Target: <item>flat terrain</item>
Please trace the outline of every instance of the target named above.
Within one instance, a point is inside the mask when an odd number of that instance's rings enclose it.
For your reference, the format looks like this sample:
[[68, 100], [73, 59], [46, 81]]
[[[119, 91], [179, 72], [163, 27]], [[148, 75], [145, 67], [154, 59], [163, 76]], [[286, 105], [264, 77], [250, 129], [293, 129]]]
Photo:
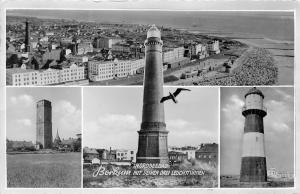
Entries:
[[68, 188], [73, 187], [81, 187], [81, 153], [57, 153], [55, 154], [17, 154], [13, 155], [7, 154], [7, 187], [40, 188], [44, 188], [63, 187]]

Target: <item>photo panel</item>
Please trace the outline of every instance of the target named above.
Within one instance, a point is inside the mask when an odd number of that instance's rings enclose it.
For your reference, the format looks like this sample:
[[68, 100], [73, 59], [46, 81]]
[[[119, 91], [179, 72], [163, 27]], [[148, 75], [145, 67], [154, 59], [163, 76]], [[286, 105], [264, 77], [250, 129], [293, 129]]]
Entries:
[[81, 88], [75, 87], [71, 87], [67, 88], [61, 87], [52, 88], [48, 87], [37, 87], [33, 88], [27, 87], [11, 87], [6, 89], [6, 153], [7, 179], [7, 188], [81, 188], [81, 147], [82, 115]]
[[[149, 57], [148, 50], [151, 50], [151, 39], [156, 38], [159, 43], [162, 56], [161, 62], [164, 70], [164, 81], [166, 85], [184, 85], [188, 86], [201, 85], [237, 86], [252, 85], [294, 85], [294, 11], [198, 11], [146, 10], [110, 10], [24, 9], [6, 9], [6, 84], [14, 86], [43, 85], [93, 85], [143, 85], [145, 65]], [[152, 33], [154, 28], [156, 32]]]
[[154, 188], [158, 187], [169, 188], [218, 188], [218, 132], [219, 92], [218, 88], [211, 88], [189, 87], [185, 88], [163, 87], [163, 96], [159, 102], [145, 94], [148, 92], [141, 87], [110, 87], [92, 88], [83, 88], [83, 116], [84, 120], [83, 127], [83, 188], [121, 188], [125, 187], [136, 188]]
[[221, 108], [220, 137], [220, 185], [222, 188], [227, 187], [265, 187], [269, 188], [276, 187], [294, 187], [294, 179], [295, 175], [294, 162], [294, 96], [294, 87], [221, 87]]

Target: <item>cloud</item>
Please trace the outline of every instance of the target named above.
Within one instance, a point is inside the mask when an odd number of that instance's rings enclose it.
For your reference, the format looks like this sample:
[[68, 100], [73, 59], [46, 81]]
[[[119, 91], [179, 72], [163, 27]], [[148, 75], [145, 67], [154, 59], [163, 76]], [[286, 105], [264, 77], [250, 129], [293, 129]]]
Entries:
[[274, 91], [278, 94], [283, 98], [285, 99], [283, 100], [293, 100], [293, 96], [288, 94], [289, 93], [285, 92], [278, 88], [274, 88]]
[[212, 142], [216, 142], [218, 141], [217, 136], [215, 132], [215, 130], [210, 130], [198, 123], [189, 122], [185, 120], [181, 119], [176, 119], [174, 120], [170, 120], [166, 121], [167, 125], [167, 129], [169, 132], [170, 145], [175, 146], [183, 146], [187, 145], [196, 146], [202, 143]]
[[[75, 106], [70, 102], [65, 100], [61, 100], [56, 103], [53, 104], [53, 117], [56, 122], [55, 123], [55, 124], [59, 131], [60, 135], [61, 136], [65, 138], [72, 137], [74, 137], [76, 133], [81, 133], [81, 110]], [[55, 130], [57, 129], [52, 129]]]
[[224, 105], [221, 109], [223, 112], [226, 112], [226, 114], [231, 113], [229, 112], [235, 111], [236, 113], [236, 110], [240, 109], [240, 111], [243, 105], [244, 105], [244, 101], [238, 97], [238, 96], [234, 94], [235, 95], [233, 95], [229, 98], [228, 103]]
[[136, 148], [137, 144], [138, 136], [137, 131], [140, 130], [140, 123], [135, 116], [128, 114], [123, 115], [119, 114], [107, 114], [100, 117], [94, 121], [88, 122], [84, 125], [84, 136], [83, 140], [84, 142], [84, 146], [103, 148], [107, 148], [111, 147], [116, 148], [132, 149]]
[[17, 123], [26, 127], [28, 127], [32, 126], [32, 121], [29, 119], [25, 118], [23, 119], [19, 119], [16, 121]]
[[293, 130], [292, 128], [294, 120], [293, 115], [294, 115], [293, 108], [293, 107], [289, 105], [291, 104], [286, 102], [289, 100], [278, 101], [273, 99], [266, 102], [265, 105], [267, 107], [267, 111], [268, 115], [265, 118], [265, 122], [266, 124], [265, 129], [273, 132], [274, 133], [283, 133], [290, 132]]
[[189, 124], [187, 121], [181, 119], [177, 119], [175, 120], [171, 120], [166, 123], [168, 123], [168, 127], [175, 128], [173, 129], [178, 129], [187, 128]]
[[[237, 142], [240, 138], [240, 134], [241, 135], [243, 131], [243, 127], [244, 119], [241, 112], [244, 102], [242, 99], [240, 99], [238, 95], [234, 94], [233, 95], [229, 97], [225, 103], [223, 105], [221, 109], [222, 113], [221, 115], [222, 119], [221, 120], [221, 124], [222, 136], [229, 139], [235, 139]], [[237, 134], [233, 137], [232, 134]]]
[[231, 96], [230, 101], [232, 102], [231, 106], [238, 107], [242, 107], [244, 105], [244, 101], [237, 96], [239, 95], [235, 95], [235, 94]]
[[136, 118], [135, 116], [126, 114], [127, 115], [109, 114], [111, 115], [106, 115], [102, 117], [99, 117], [98, 121], [97, 122], [100, 130], [103, 130], [103, 132], [107, 131], [114, 132], [121, 132], [121, 133], [128, 130], [129, 129], [133, 128], [138, 129], [139, 127], [139, 123], [140, 123]]
[[277, 132], [287, 132], [292, 129], [285, 123], [283, 122], [273, 122], [271, 125], [273, 130], [275, 130]]
[[11, 98], [9, 100], [12, 105], [22, 105], [24, 107], [32, 106], [34, 102], [33, 97], [29, 95], [25, 94], [21, 94], [23, 95], [9, 97]]

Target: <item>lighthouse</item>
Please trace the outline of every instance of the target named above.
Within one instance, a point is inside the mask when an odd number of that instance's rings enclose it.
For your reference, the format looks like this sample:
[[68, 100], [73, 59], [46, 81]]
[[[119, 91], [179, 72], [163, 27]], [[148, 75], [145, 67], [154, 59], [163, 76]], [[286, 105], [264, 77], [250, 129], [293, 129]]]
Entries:
[[155, 25], [152, 25], [147, 34], [147, 38], [145, 41], [145, 62], [144, 81], [143, 100], [142, 121], [140, 131], [138, 131], [139, 137], [138, 143], [137, 160], [136, 158], [137, 163], [156, 163], [168, 165], [169, 163], [168, 153], [167, 138], [168, 132], [166, 128], [164, 113], [164, 107], [163, 103], [160, 103], [160, 100], [163, 96], [163, 73], [162, 50], [163, 42], [161, 39], [161, 34]]
[[249, 90], [245, 95], [245, 105], [243, 108], [242, 113], [245, 118], [245, 122], [243, 139], [242, 156], [240, 176], [240, 183], [250, 183], [254, 184], [267, 182], [266, 158], [265, 154], [264, 135], [264, 128], [263, 119], [267, 114], [266, 109], [263, 104], [264, 96], [262, 92], [258, 89], [254, 87]]

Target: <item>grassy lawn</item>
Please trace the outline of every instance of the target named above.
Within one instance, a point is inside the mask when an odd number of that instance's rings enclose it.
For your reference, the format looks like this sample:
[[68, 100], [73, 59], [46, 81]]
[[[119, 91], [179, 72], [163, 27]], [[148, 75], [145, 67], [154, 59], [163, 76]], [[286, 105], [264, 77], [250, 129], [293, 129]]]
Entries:
[[27, 188], [48, 187], [46, 188], [55, 187], [81, 187], [81, 153], [57, 153], [55, 154], [25, 154], [7, 155], [7, 187], [23, 187]]

